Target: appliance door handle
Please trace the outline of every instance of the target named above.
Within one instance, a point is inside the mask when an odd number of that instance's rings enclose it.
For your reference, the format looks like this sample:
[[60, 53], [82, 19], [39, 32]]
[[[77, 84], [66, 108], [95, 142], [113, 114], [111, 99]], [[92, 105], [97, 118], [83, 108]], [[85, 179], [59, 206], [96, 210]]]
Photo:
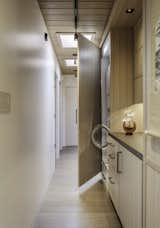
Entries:
[[96, 132], [99, 130], [100, 130], [104, 129], [107, 133], [108, 136], [108, 134], [110, 131], [110, 130], [106, 125], [102, 124], [97, 124], [99, 125], [96, 125], [92, 131], [91, 135], [91, 139], [94, 146], [101, 150], [103, 150], [107, 149], [109, 145], [112, 146], [113, 146], [113, 144], [108, 142], [107, 141], [105, 145], [102, 145], [96, 141], [95, 136]]
[[120, 157], [122, 154], [122, 152], [120, 151], [118, 152], [117, 153], [117, 173], [122, 173], [122, 171], [120, 169]]

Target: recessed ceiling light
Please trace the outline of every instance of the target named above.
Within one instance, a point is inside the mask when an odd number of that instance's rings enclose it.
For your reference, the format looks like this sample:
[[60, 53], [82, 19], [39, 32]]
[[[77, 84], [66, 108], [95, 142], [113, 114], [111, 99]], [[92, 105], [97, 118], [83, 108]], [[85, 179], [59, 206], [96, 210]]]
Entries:
[[65, 62], [66, 66], [71, 67], [77, 67], [77, 60], [75, 59], [66, 59]]
[[77, 48], [77, 40], [74, 39], [74, 34], [60, 34], [60, 39], [63, 47], [66, 48]]
[[133, 8], [128, 8], [127, 10], [126, 8], [126, 13], [130, 14], [134, 12], [136, 10]]

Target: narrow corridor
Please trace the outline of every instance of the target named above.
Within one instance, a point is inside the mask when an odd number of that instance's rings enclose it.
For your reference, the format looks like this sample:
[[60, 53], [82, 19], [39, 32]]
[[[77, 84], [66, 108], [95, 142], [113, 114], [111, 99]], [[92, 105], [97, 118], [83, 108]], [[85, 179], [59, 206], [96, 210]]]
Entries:
[[36, 219], [34, 228], [119, 228], [121, 227], [118, 220], [111, 203], [109, 197], [106, 197], [106, 194], [102, 184], [100, 182], [86, 192], [79, 194], [77, 187], [77, 165], [78, 161], [77, 156], [77, 148], [68, 148], [63, 151], [61, 155], [61, 159], [57, 163], [56, 171], [54, 175], [47, 193], [46, 198], [43, 203], [39, 214]]

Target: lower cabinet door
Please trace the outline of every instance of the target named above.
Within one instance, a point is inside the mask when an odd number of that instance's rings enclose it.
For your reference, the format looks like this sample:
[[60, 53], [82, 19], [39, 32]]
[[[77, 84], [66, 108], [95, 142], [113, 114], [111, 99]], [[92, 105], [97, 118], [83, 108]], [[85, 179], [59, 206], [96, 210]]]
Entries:
[[160, 228], [160, 173], [157, 171], [152, 169], [151, 167], [147, 166], [147, 182], [146, 207], [146, 228]]
[[121, 220], [122, 224], [124, 228], [142, 228], [142, 161], [130, 152], [125, 149], [126, 148], [120, 147], [120, 149], [122, 152], [122, 164], [122, 172], [119, 176], [119, 216]]
[[108, 187], [109, 193], [111, 197], [112, 201], [117, 212], [118, 214], [119, 212], [119, 176], [110, 169], [108, 173]]

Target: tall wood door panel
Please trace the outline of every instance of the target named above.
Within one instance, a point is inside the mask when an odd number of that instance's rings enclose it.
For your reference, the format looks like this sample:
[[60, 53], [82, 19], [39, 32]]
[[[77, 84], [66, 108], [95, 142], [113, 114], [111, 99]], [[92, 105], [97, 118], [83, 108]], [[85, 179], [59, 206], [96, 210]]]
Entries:
[[95, 126], [97, 124], [101, 123], [101, 94], [100, 89], [101, 85], [100, 64], [100, 49], [96, 47], [93, 43], [88, 40], [81, 35], [79, 35], [78, 43], [79, 45], [79, 105], [79, 185], [83, 184], [91, 178], [93, 177], [101, 171], [101, 152], [92, 145], [91, 138], [91, 134], [92, 130]]

